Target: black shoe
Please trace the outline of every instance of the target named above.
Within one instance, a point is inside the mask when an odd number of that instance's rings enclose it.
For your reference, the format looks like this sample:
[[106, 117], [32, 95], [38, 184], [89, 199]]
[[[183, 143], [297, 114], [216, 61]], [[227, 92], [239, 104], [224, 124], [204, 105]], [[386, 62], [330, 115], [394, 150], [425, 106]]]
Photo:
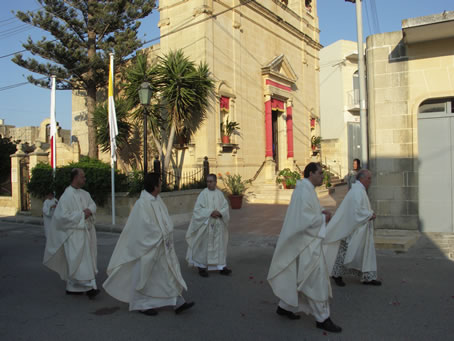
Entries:
[[223, 268], [223, 269], [218, 272], [222, 275], [223, 275], [227, 276], [231, 274], [232, 272], [232, 270], [226, 267]]
[[70, 291], [66, 290], [66, 295], [82, 295], [85, 293], [83, 292], [78, 292]]
[[370, 281], [366, 281], [362, 282], [362, 284], [367, 285], [380, 286], [382, 285], [381, 281], [376, 280], [372, 280]]
[[186, 302], [176, 309], [175, 310], [175, 314], [179, 314], [186, 310], [187, 310], [191, 308], [195, 305], [195, 302]]
[[158, 315], [158, 311], [157, 311], [154, 309], [147, 309], [149, 310], [144, 310], [139, 312], [141, 313], [148, 316], [153, 316]]
[[324, 330], [329, 332], [338, 333], [342, 331], [342, 328], [334, 324], [330, 318], [328, 318], [323, 322], [316, 322], [316, 327]]
[[337, 277], [335, 277], [333, 276], [332, 278], [337, 286], [342, 287], [344, 287], [346, 285], [341, 276]]
[[295, 320], [300, 319], [300, 316], [295, 314], [292, 312], [288, 311], [284, 309], [279, 306], [277, 307], [276, 313], [279, 315], [284, 316], [292, 320]]
[[208, 273], [207, 269], [203, 268], [198, 268], [199, 275], [202, 277], [208, 277]]
[[88, 298], [92, 300], [93, 299], [98, 295], [99, 295], [100, 291], [99, 289], [92, 289], [86, 292], [86, 293], [88, 297]]

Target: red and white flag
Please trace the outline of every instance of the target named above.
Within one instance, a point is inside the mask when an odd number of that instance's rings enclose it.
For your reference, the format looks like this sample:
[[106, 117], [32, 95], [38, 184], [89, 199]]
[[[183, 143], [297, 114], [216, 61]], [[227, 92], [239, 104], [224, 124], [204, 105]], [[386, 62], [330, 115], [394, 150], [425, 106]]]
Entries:
[[51, 76], [51, 94], [50, 117], [50, 135], [51, 157], [51, 166], [53, 169], [55, 174], [56, 164], [56, 137], [57, 133], [56, 120], [55, 97], [56, 91], [56, 78], [55, 76]]

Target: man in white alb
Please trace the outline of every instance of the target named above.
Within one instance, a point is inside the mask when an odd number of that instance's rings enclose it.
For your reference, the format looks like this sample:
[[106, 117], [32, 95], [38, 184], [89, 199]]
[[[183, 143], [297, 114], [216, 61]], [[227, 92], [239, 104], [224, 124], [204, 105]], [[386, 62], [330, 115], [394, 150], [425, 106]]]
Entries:
[[43, 212], [43, 221], [45, 236], [47, 240], [48, 235], [48, 231], [49, 231], [53, 215], [58, 202], [58, 200], [53, 196], [55, 195], [52, 192], [48, 193], [44, 202], [43, 203], [42, 214]]
[[71, 171], [71, 185], [67, 187], [60, 199], [53, 216], [46, 245], [43, 264], [60, 275], [61, 279], [66, 281], [66, 294], [71, 295], [78, 295], [86, 293], [91, 300], [99, 293], [96, 283], [95, 276], [97, 272], [97, 243], [95, 227], [95, 220], [96, 206], [89, 193], [82, 189], [86, 180], [84, 170], [76, 168]]
[[189, 264], [198, 268], [199, 275], [203, 277], [208, 277], [208, 271], [218, 271], [223, 275], [229, 275], [232, 271], [226, 265], [227, 245], [228, 241], [229, 205], [224, 195], [220, 190], [216, 188], [217, 178], [215, 174], [209, 174], [207, 177], [207, 188], [202, 191], [198, 197], [195, 205], [192, 218], [186, 234], [186, 240], [188, 244], [187, 254], [186, 258]]
[[377, 280], [377, 269], [375, 248], [374, 241], [374, 229], [373, 222], [376, 217], [375, 213], [372, 211], [367, 193], [367, 191], [371, 183], [371, 172], [366, 169], [362, 169], [357, 174], [357, 179], [350, 189], [327, 227], [334, 231], [330, 238], [338, 239], [342, 239], [332, 273], [333, 278], [337, 286], [345, 286], [342, 276], [347, 275], [354, 275], [360, 277], [363, 284], [368, 285], [380, 286], [381, 282]]
[[188, 289], [181, 274], [179, 262], [174, 248], [173, 233], [173, 224], [166, 207], [159, 195], [161, 188], [160, 174], [150, 173], [145, 176], [144, 183], [144, 189], [135, 204], [130, 214], [114, 250], [107, 269], [108, 277], [103, 285], [107, 293], [118, 300], [129, 304], [129, 311], [138, 311], [151, 317], [158, 314], [157, 308], [166, 307], [173, 307], [176, 315], [192, 307], [195, 302], [185, 302], [182, 296], [182, 291]]
[[341, 328], [332, 322], [330, 318], [329, 299], [332, 295], [329, 274], [331, 270], [325, 258], [325, 246], [323, 240], [327, 232], [326, 224], [330, 219], [330, 213], [322, 209], [314, 188], [321, 185], [323, 181], [323, 172], [320, 164], [312, 162], [304, 168], [304, 179], [298, 181], [290, 202], [269, 270], [268, 279], [274, 293], [280, 300], [276, 313], [293, 320], [301, 318], [296, 313], [301, 311], [314, 316], [316, 320], [316, 327], [331, 332], [341, 332]]

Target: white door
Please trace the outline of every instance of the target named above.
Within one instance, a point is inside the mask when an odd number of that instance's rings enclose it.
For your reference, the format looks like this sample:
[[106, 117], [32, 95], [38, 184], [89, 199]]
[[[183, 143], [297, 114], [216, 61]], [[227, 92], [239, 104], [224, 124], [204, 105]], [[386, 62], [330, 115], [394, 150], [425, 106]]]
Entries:
[[429, 109], [425, 113], [422, 109], [424, 104], [420, 107], [420, 112], [418, 118], [418, 137], [419, 167], [418, 171], [419, 183], [419, 214], [421, 226], [421, 230], [425, 232], [438, 232], [453, 233], [453, 218], [454, 212], [453, 208], [454, 156], [453, 152], [454, 142], [454, 116], [451, 112], [451, 107], [450, 102], [446, 102], [444, 113], [433, 109], [434, 104], [429, 105]]

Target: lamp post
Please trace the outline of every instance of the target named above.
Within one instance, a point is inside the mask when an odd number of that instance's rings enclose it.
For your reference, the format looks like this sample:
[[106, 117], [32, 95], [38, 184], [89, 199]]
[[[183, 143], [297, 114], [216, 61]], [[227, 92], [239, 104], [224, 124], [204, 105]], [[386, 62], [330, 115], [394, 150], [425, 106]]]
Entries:
[[151, 99], [152, 95], [152, 90], [148, 82], [143, 82], [139, 91], [139, 99], [141, 104], [144, 108], [143, 117], [144, 135], [143, 140], [143, 156], [144, 160], [143, 162], [144, 180], [147, 173], [147, 168], [148, 170], [147, 163], [147, 120], [148, 112], [147, 107]]

